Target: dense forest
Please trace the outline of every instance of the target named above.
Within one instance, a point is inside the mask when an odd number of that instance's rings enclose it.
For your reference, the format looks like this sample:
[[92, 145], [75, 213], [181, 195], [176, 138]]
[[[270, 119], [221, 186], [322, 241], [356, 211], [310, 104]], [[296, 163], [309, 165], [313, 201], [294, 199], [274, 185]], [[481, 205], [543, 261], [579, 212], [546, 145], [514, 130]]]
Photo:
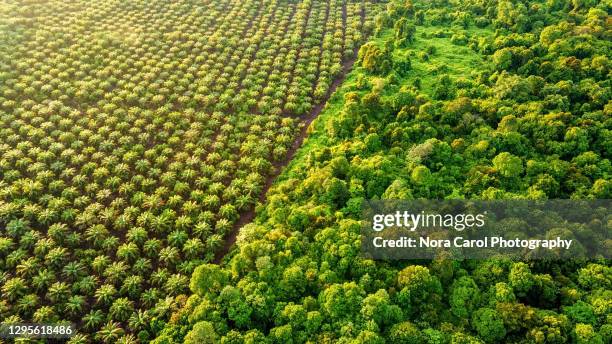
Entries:
[[[365, 259], [360, 254], [363, 201], [391, 199], [612, 199], [611, 4], [610, 0], [265, 0], [159, 0], [0, 0], [0, 322], [75, 323], [78, 331], [67, 343], [341, 343], [345, 344], [412, 343], [443, 344], [492, 343], [612, 343], [612, 265], [609, 259], [533, 260], [430, 260], [388, 261]], [[610, 231], [611, 219], [600, 226]]]
[[389, 1], [375, 19], [374, 35], [359, 51], [357, 65], [311, 127], [308, 140], [268, 193], [267, 202], [259, 207], [256, 221], [241, 228], [236, 248], [221, 265], [205, 264], [195, 269], [190, 286], [192, 294], [154, 343], [514, 343], [612, 343], [612, 268], [609, 260], [520, 261], [488, 260], [372, 261], [359, 257], [361, 205], [365, 199], [499, 199], [510, 198], [535, 199], [560, 198], [585, 199], [611, 198], [612, 106], [610, 102], [611, 2], [594, 0], [406, 1]]

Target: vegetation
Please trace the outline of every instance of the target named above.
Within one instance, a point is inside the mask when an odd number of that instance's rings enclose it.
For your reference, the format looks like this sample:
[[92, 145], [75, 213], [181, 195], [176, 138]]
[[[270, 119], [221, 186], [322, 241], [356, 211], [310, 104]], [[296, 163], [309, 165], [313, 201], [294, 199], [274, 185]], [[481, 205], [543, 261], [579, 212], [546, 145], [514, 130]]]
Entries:
[[[343, 63], [350, 60], [371, 25], [364, 18], [375, 8], [370, 2], [333, 0], [291, 1], [123, 1], [83, 0], [17, 1], [0, 1], [0, 224], [0, 319], [4, 322], [76, 322], [79, 332], [70, 342], [134, 343], [150, 341], [189, 294], [189, 277], [196, 267], [212, 260], [241, 215], [253, 208], [268, 178], [284, 158], [300, 131], [301, 117], [326, 98], [333, 81], [341, 75]], [[213, 337], [211, 324], [200, 324], [186, 340], [194, 342]]]
[[359, 50], [359, 63], [313, 125], [308, 140], [270, 191], [265, 205], [259, 207], [256, 222], [242, 227], [236, 248], [221, 265], [207, 264], [197, 267], [191, 278], [192, 294], [155, 343], [174, 343], [208, 337], [219, 343], [607, 343], [612, 342], [612, 268], [609, 260], [525, 261], [490, 260], [480, 261], [373, 261], [359, 257], [361, 203], [366, 199], [461, 198], [482, 199], [611, 198], [611, 108], [609, 14], [612, 9], [608, 1], [434, 0], [393, 0], [376, 18], [375, 37]]
[[[612, 343], [612, 267], [608, 259], [551, 261], [467, 260], [372, 261], [359, 256], [361, 205], [365, 199], [612, 198], [612, 137], [610, 1], [604, 0], [391, 0], [386, 2], [350, 0], [59, 1], [7, 0], [0, 2], [0, 318], [1, 322], [76, 322], [79, 332], [69, 343], [502, 343]], [[302, 133], [304, 122], [326, 98], [348, 62], [355, 59], [356, 66], [310, 128], [308, 139], [268, 193], [265, 205], [256, 203]], [[236, 246], [219, 265], [211, 263], [227, 237], [256, 206], [257, 219], [241, 228]]]

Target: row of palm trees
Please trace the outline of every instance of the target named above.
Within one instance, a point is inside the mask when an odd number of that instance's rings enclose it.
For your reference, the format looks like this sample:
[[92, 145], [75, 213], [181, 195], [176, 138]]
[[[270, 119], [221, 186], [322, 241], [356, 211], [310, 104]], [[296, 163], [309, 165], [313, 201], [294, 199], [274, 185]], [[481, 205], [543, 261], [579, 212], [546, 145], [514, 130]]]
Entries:
[[[298, 9], [286, 10], [280, 5], [270, 9], [270, 22], [264, 22], [265, 26], [248, 26], [249, 20], [224, 22], [215, 32], [215, 19], [210, 15], [183, 17], [181, 13], [170, 12], [167, 17], [188, 20], [184, 31], [148, 35], [147, 26], [138, 26], [137, 44], [132, 44], [128, 38], [107, 42], [109, 38], [82, 26], [78, 20], [73, 23], [83, 34], [80, 40], [63, 34], [60, 46], [45, 44], [48, 38], [42, 35], [26, 44], [27, 63], [15, 62], [15, 71], [21, 80], [15, 81], [16, 90], [7, 97], [10, 103], [16, 95], [39, 100], [51, 98], [66, 101], [71, 97], [81, 102], [112, 101], [116, 104], [126, 105], [159, 106], [169, 101], [181, 106], [196, 105], [210, 107], [215, 110], [238, 109], [242, 111], [255, 110], [261, 113], [303, 113], [309, 109], [316, 89], [318, 101], [325, 92], [319, 91], [339, 73], [345, 47], [352, 47], [354, 33], [361, 28], [352, 26], [343, 29], [342, 1], [332, 1], [329, 10], [326, 2], [314, 2], [309, 6], [300, 4]], [[97, 24], [113, 38], [113, 32], [132, 23], [133, 18], [126, 16]], [[360, 22], [360, 13], [347, 9], [347, 22]], [[258, 15], [256, 2], [246, 2], [247, 13]], [[165, 18], [153, 18], [153, 22], [160, 25]], [[314, 83], [318, 76], [325, 76], [324, 82]], [[285, 98], [293, 98], [287, 109]], [[350, 2], [346, 8], [354, 8], [356, 4]], [[323, 54], [320, 48], [334, 54]], [[33, 53], [27, 51], [39, 51], [41, 45], [44, 51]], [[99, 39], [90, 39], [88, 33]], [[203, 39], [209, 33], [213, 38]], [[293, 21], [293, 17], [306, 19]]]
[[353, 46], [361, 29], [361, 3], [338, 0], [293, 2], [213, 1], [160, 3], [155, 1], [117, 2], [79, 0], [68, 3], [57, 1], [24, 4], [10, 29], [12, 38], [0, 43], [0, 157], [0, 295], [0, 316], [4, 321], [77, 322], [80, 331], [69, 342], [146, 342], [189, 290], [189, 276], [196, 266], [211, 261], [242, 213], [254, 206], [276, 161], [284, 159], [300, 128], [299, 119], [292, 116], [310, 111], [314, 103], [320, 101], [348, 55], [345, 48]]

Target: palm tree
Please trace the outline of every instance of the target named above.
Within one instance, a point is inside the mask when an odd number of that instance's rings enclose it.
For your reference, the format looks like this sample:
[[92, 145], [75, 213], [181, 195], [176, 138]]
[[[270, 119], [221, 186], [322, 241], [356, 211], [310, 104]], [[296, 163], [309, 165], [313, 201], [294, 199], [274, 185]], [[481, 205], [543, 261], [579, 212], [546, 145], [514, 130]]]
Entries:
[[83, 294], [87, 296], [92, 296], [95, 291], [98, 284], [98, 279], [96, 276], [90, 275], [82, 278], [76, 283], [75, 283], [72, 290]]
[[212, 210], [216, 209], [220, 204], [220, 200], [218, 196], [213, 194], [206, 196], [202, 203], [203, 203], [204, 206], [209, 209]]
[[210, 185], [208, 188], [208, 192], [210, 192], [212, 194], [216, 195], [218, 194], [225, 189], [225, 185], [221, 184], [223, 183], [216, 182], [211, 184]]
[[109, 315], [114, 319], [121, 321], [126, 321], [132, 313], [134, 311], [134, 307], [133, 302], [126, 298], [117, 298], [112, 304], [109, 310]]
[[79, 295], [74, 295], [69, 297], [64, 306], [65, 308], [65, 312], [70, 316], [76, 316], [80, 314], [83, 310], [86, 304], [85, 299], [83, 296]]
[[[23, 207], [22, 205], [22, 210], [23, 216], [26, 220], [18, 220], [27, 223], [27, 227], [22, 227], [18, 227], [14, 229], [10, 226], [7, 225], [7, 232], [9, 236], [22, 235], [25, 231], [29, 229], [29, 220], [37, 218], [38, 214], [42, 211], [42, 207], [40, 205], [36, 204], [29, 203], [28, 201], [25, 201]], [[20, 229], [22, 228], [22, 231], [16, 233], [13, 231], [19, 228]]]
[[177, 295], [183, 293], [188, 289], [189, 285], [189, 280], [186, 276], [179, 274], [173, 274], [166, 282], [164, 285], [164, 290], [170, 295]]
[[130, 243], [125, 243], [119, 246], [117, 250], [116, 255], [118, 258], [128, 262], [135, 260], [139, 255], [139, 249], [137, 245], [135, 243], [129, 242]]
[[[184, 243], [188, 240], [189, 236], [185, 231], [179, 230], [177, 230], [173, 232], [168, 236], [168, 242], [171, 246], [178, 247], [176, 248], [183, 246]], [[179, 228], [178, 225], [177, 228]]]
[[161, 197], [157, 194], [150, 194], [152, 195], [147, 195], [143, 198], [142, 205], [145, 209], [155, 210], [162, 206], [164, 203]]
[[48, 300], [54, 303], [59, 303], [64, 302], [70, 293], [70, 288], [66, 283], [62, 282], [54, 282], [49, 288], [47, 292], [46, 296]]
[[0, 255], [5, 255], [9, 252], [10, 252], [14, 244], [13, 240], [11, 238], [1, 237], [0, 238]]
[[177, 229], [182, 230], [186, 229], [190, 227], [191, 227], [192, 222], [190, 217], [186, 215], [182, 215], [178, 217], [174, 223], [174, 225]]
[[[120, 178], [125, 178], [129, 175], [130, 169], [129, 165], [125, 163], [118, 163], [114, 168], [114, 175], [115, 175]], [[125, 153], [127, 154], [123, 156], [125, 161], [125, 156], [129, 153]]]
[[10, 269], [16, 267], [21, 261], [25, 260], [28, 254], [24, 249], [19, 248], [13, 251], [9, 254], [6, 257], [5, 262], [5, 266], [9, 268]]
[[[171, 196], [170, 196], [167, 201], [167, 205], [171, 208], [176, 209], [182, 205], [183, 200], [181, 196], [181, 195], [176, 194]], [[189, 187], [185, 184], [178, 181], [175, 185], [175, 189], [174, 187], [175, 192], [180, 193], [187, 189]], [[185, 190], [181, 191], [176, 187], [182, 184], [181, 188]]]
[[168, 278], [169, 277], [169, 273], [167, 269], [165, 268], [159, 268], [151, 275], [150, 282], [153, 286], [154, 285], [160, 286], [164, 284]]
[[75, 248], [79, 247], [82, 243], [82, 237], [81, 233], [75, 232], [71, 232], [66, 236], [64, 244], [70, 248]]
[[118, 237], [114, 236], [110, 236], [107, 238], [101, 243], [100, 248], [109, 254], [111, 254], [116, 251], [116, 250], [119, 245], [120, 240]]
[[160, 291], [156, 288], [149, 288], [142, 293], [140, 297], [140, 301], [141, 301], [143, 306], [147, 308], [151, 308], [159, 299], [161, 295]]
[[204, 222], [198, 222], [193, 229], [193, 233], [201, 238], [205, 238], [209, 236], [212, 232], [212, 226], [207, 222], [202, 221]]
[[116, 343], [119, 338], [124, 335], [124, 330], [121, 328], [119, 323], [110, 321], [102, 327], [98, 332], [96, 332], [95, 338], [100, 341], [104, 343]]
[[43, 237], [39, 239], [38, 239], [34, 246], [34, 255], [39, 258], [44, 258], [45, 255], [55, 246], [55, 242], [50, 238], [47, 238]]
[[96, 257], [92, 261], [91, 265], [93, 269], [95, 272], [100, 273], [109, 265], [111, 261], [110, 257], [109, 257], [105, 255], [100, 255]]
[[128, 334], [124, 336], [118, 339], [117, 344], [135, 344], [139, 343], [139, 340], [132, 334]]
[[25, 260], [21, 261], [21, 263], [17, 265], [16, 270], [17, 274], [22, 277], [27, 278], [31, 277], [39, 268], [39, 262], [37, 258], [33, 257], [30, 257]]
[[239, 196], [238, 196], [235, 202], [237, 210], [242, 211], [248, 209], [250, 205], [254, 203], [254, 202], [251, 196], [247, 195], [241, 195]]
[[32, 281], [31, 285], [35, 288], [35, 290], [40, 292], [41, 291], [48, 288], [55, 279], [55, 276], [53, 272], [48, 270], [49, 269], [42, 269], [44, 270], [40, 270], [36, 276], [32, 277]]
[[138, 310], [132, 314], [128, 320], [128, 326], [132, 331], [133, 332], [138, 332], [146, 328], [150, 321], [150, 316], [147, 311]]
[[125, 278], [121, 287], [120, 292], [125, 295], [127, 294], [128, 296], [133, 297], [137, 296], [141, 290], [141, 288], [143, 283], [143, 279], [141, 276], [135, 275], [133, 276], [129, 276]]
[[6, 226], [6, 232], [10, 237], [17, 238], [21, 237], [29, 228], [30, 226], [29, 221], [22, 219], [14, 219], [16, 220], [11, 220]]
[[31, 315], [38, 305], [40, 301], [40, 298], [35, 294], [28, 294], [19, 299], [16, 306], [17, 310], [23, 315], [27, 317], [29, 315]]
[[121, 230], [127, 229], [131, 222], [131, 217], [127, 214], [125, 213], [120, 215], [115, 219], [114, 224], [114, 228]]
[[104, 270], [103, 275], [108, 283], [116, 283], [122, 280], [125, 276], [128, 270], [128, 266], [122, 261], [113, 262]]
[[170, 266], [175, 264], [179, 261], [180, 257], [180, 253], [176, 247], [165, 247], [160, 250], [159, 255], [159, 261], [167, 266]]
[[215, 231], [218, 233], [224, 234], [228, 232], [231, 228], [232, 226], [232, 222], [227, 219], [223, 218], [221, 218], [216, 222], [215, 227]]
[[105, 318], [104, 313], [100, 310], [91, 310], [89, 313], [84, 316], [83, 317], [82, 322], [83, 320], [83, 325], [86, 329], [91, 330], [93, 330], [99, 327], [103, 322]]
[[14, 301], [24, 295], [27, 290], [27, 283], [23, 278], [19, 277], [15, 277], [6, 281], [2, 287], [2, 294], [10, 301]]
[[152, 267], [151, 261], [147, 258], [138, 258], [132, 265], [132, 272], [139, 275], [145, 275], [149, 272], [151, 271]]
[[125, 182], [121, 184], [118, 189], [119, 194], [124, 195], [128, 195], [134, 192], [135, 186], [133, 182]]
[[220, 169], [216, 171], [215, 171], [211, 177], [212, 180], [216, 182], [218, 182], [222, 181], [228, 177], [229, 176], [229, 172], [225, 170], [220, 166], [219, 165]]
[[201, 188], [205, 188], [209, 185], [211, 181], [208, 177], [203, 176], [198, 178], [197, 178], [195, 182], [196, 187]]
[[165, 213], [162, 213], [154, 218], [152, 225], [153, 225], [153, 228], [156, 232], [161, 233], [165, 232], [170, 227], [172, 219]]
[[75, 334], [67, 341], [67, 344], [86, 344], [90, 342], [89, 338], [87, 335], [79, 333]]
[[114, 208], [106, 207], [100, 212], [99, 217], [104, 223], [108, 225], [108, 224], [112, 223], [113, 219], [117, 216], [116, 211]]
[[88, 228], [85, 232], [85, 235], [86, 239], [94, 244], [94, 246], [99, 246], [110, 234], [108, 230], [104, 225], [98, 224]]
[[94, 295], [94, 298], [95, 296], [97, 302], [103, 305], [107, 305], [111, 303], [117, 293], [117, 292], [116, 288], [112, 285], [111, 284], [107, 284], [100, 286], [96, 291]]
[[85, 269], [84, 268], [81, 264], [80, 262], [70, 262], [64, 266], [63, 270], [63, 274], [68, 280], [72, 281], [76, 280], [83, 274]]
[[[27, 232], [23, 235], [19, 241], [19, 247], [20, 247], [25, 250], [29, 250], [33, 248], [36, 244], [41, 237], [42, 239], [42, 234], [39, 232], [35, 230], [30, 230], [32, 231]], [[3, 250], [2, 245], [2, 240], [3, 238], [0, 238], [0, 254]], [[8, 238], [4, 238], [8, 240], [8, 242], [12, 243], [12, 240]]]
[[43, 211], [38, 214], [38, 222], [39, 222], [44, 225], [48, 225], [52, 223], [57, 220], [58, 216], [57, 212], [51, 209], [44, 209]]
[[184, 252], [187, 259], [194, 259], [199, 256], [204, 252], [205, 248], [203, 243], [202, 242], [199, 238], [193, 238], [188, 240], [187, 240], [184, 245], [182, 251]]
[[68, 232], [68, 229], [66, 224], [60, 223], [54, 223], [47, 229], [48, 236], [58, 243], [63, 243], [64, 240]]
[[220, 207], [219, 213], [223, 218], [232, 220], [233, 218], [234, 220], [237, 218], [238, 214], [234, 206], [230, 204], [224, 204], [224, 205]]
[[220, 247], [223, 242], [223, 239], [221, 235], [217, 234], [213, 234], [206, 240], [206, 244], [209, 249], [209, 250], [214, 251], [218, 248]]
[[149, 239], [144, 243], [143, 250], [146, 255], [150, 257], [154, 257], [157, 256], [159, 251], [162, 246], [161, 240], [157, 239]]
[[64, 209], [61, 214], [60, 217], [62, 221], [69, 222], [73, 222], [76, 217], [76, 210], [71, 208], [67, 209]]
[[136, 222], [139, 226], [147, 227], [151, 226], [155, 217], [152, 212], [147, 210], [143, 212], [137, 217]]
[[41, 323], [46, 323], [53, 322], [57, 318], [55, 313], [52, 307], [50, 306], [41, 306], [35, 311], [33, 317], [32, 315], [32, 319], [34, 322]]
[[169, 296], [167, 296], [167, 297], [159, 301], [155, 304], [155, 308], [153, 310], [154, 314], [155, 314], [161, 317], [169, 316], [172, 311], [173, 311], [175, 302], [173, 297]]
[[183, 203], [182, 209], [184, 213], [192, 215], [196, 213], [199, 209], [201, 207], [194, 201], [190, 200]]

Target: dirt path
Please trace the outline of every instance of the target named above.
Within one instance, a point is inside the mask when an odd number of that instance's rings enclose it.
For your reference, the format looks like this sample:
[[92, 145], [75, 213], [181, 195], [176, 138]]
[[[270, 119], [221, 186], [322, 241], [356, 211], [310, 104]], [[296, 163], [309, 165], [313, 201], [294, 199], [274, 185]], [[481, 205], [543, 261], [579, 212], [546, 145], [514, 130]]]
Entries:
[[[356, 60], [359, 46], [354, 49], [354, 55], [342, 64], [342, 72], [335, 78], [323, 100], [319, 103], [307, 114], [301, 117], [302, 128], [288, 151], [284, 159], [273, 163], [274, 169], [273, 173], [267, 176], [265, 183], [260, 193], [259, 200], [260, 203], [265, 203], [267, 194], [274, 181], [287, 165], [291, 161], [302, 144], [307, 135], [308, 128], [315, 118], [321, 113], [330, 97], [344, 80], [346, 76], [353, 66]], [[242, 212], [239, 218], [225, 238], [223, 247], [216, 252], [213, 263], [219, 264], [230, 251], [236, 241], [238, 233], [243, 226], [252, 222], [256, 214], [255, 207], [251, 207], [248, 211]], [[361, 15], [362, 25], [365, 19], [365, 14], [362, 9]]]

